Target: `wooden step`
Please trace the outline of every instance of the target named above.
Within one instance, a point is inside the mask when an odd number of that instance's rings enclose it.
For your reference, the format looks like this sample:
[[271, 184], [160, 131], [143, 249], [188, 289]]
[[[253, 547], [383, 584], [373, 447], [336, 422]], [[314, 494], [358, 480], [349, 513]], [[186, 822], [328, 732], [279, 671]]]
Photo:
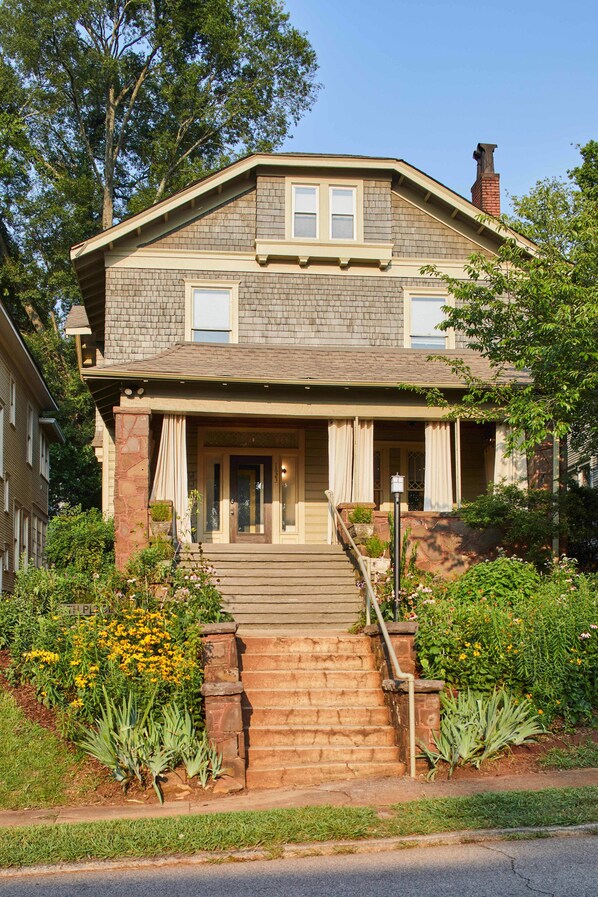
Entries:
[[368, 636], [348, 634], [324, 636], [315, 631], [312, 635], [290, 637], [278, 634], [271, 634], [263, 630], [253, 635], [247, 636], [239, 640], [239, 649], [241, 654], [254, 653], [271, 653], [298, 654], [315, 653], [332, 654], [336, 653], [347, 654], [355, 653], [365, 655], [370, 653], [369, 640]]

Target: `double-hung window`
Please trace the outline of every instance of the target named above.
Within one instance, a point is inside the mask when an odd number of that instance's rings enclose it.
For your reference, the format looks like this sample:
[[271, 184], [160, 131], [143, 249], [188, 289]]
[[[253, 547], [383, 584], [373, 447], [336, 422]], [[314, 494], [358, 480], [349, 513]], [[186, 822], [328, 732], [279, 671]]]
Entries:
[[33, 464], [33, 453], [34, 431], [34, 414], [33, 409], [29, 404], [27, 407], [27, 422], [26, 445], [26, 461], [31, 467]]
[[356, 233], [355, 223], [356, 213], [356, 189], [352, 187], [333, 187], [330, 190], [329, 202], [330, 206], [330, 239], [335, 240], [354, 240]]
[[49, 443], [47, 437], [44, 432], [40, 430], [40, 474], [47, 481], [49, 481], [49, 470], [50, 466], [49, 453]]
[[192, 313], [191, 332], [192, 342], [206, 342], [225, 343], [234, 342], [234, 321], [233, 292], [232, 288], [200, 287], [194, 287], [192, 290], [191, 315]]
[[408, 324], [406, 344], [411, 348], [425, 350], [444, 350], [450, 347], [450, 339], [449, 332], [438, 330], [438, 325], [442, 323], [445, 318], [442, 307], [448, 304], [447, 297], [443, 296], [417, 295], [407, 296], [407, 320]]
[[319, 187], [310, 185], [293, 185], [292, 235], [296, 238], [318, 239], [318, 231]]

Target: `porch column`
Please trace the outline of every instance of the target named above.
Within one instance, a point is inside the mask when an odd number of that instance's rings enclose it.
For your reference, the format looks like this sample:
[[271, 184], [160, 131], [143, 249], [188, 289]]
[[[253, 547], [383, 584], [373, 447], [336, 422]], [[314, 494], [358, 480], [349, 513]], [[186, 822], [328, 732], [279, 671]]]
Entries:
[[451, 512], [453, 505], [453, 494], [450, 423], [446, 422], [426, 422], [425, 429], [425, 472], [424, 495], [424, 511], [441, 512]]
[[117, 567], [123, 570], [132, 554], [148, 545], [149, 463], [150, 423], [151, 413], [146, 410], [137, 410], [115, 407], [115, 477], [114, 500], [115, 535], [115, 558]]

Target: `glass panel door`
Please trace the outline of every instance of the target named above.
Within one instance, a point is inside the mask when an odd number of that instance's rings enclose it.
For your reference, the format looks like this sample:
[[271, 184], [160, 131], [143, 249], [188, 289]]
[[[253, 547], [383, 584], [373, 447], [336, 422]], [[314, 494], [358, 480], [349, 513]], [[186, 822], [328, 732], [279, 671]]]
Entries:
[[231, 461], [231, 542], [245, 541], [271, 542], [272, 463], [272, 457], [232, 456]]

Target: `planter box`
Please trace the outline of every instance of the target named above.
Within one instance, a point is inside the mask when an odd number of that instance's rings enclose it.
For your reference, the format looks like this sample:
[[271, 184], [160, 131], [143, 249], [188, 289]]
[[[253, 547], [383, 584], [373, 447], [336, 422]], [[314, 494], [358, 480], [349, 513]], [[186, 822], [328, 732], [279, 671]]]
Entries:
[[350, 524], [349, 532], [356, 543], [362, 543], [373, 536], [374, 532], [374, 524], [372, 523], [367, 524], [363, 523]]
[[150, 529], [151, 535], [156, 536], [170, 536], [172, 527], [172, 521], [154, 521], [150, 519]]

